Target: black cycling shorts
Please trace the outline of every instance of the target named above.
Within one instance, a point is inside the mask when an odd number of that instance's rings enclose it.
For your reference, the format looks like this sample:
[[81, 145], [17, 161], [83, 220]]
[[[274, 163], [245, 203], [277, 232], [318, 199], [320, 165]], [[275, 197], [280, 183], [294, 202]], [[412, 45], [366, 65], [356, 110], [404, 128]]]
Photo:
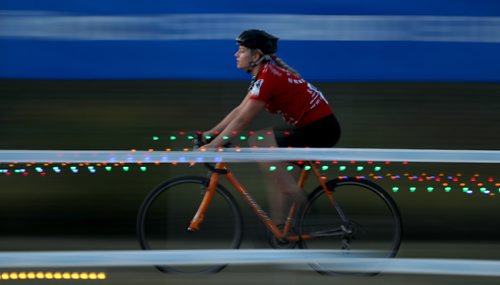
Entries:
[[333, 147], [338, 142], [341, 132], [339, 123], [333, 114], [331, 114], [300, 128], [288, 125], [286, 126], [273, 128], [274, 134], [279, 147], [300, 147], [323, 148]]

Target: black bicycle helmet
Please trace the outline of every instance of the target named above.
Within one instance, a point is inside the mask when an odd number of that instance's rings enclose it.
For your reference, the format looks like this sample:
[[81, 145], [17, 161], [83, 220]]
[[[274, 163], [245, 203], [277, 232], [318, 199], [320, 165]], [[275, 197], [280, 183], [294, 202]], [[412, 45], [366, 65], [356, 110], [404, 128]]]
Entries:
[[266, 54], [273, 54], [277, 52], [277, 44], [278, 38], [262, 30], [254, 29], [249, 29], [251, 30], [246, 30], [241, 33], [236, 39], [237, 43], [248, 48], [253, 49], [259, 49], [262, 53]]

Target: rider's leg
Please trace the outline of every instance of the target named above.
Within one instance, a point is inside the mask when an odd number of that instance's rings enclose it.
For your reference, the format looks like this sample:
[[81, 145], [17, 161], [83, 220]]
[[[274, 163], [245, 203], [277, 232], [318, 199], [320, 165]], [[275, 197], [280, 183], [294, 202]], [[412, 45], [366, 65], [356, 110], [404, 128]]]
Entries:
[[[284, 162], [264, 162], [259, 163], [263, 173], [267, 175], [268, 192], [271, 216], [271, 217], [276, 224], [283, 224], [286, 220], [290, 207], [294, 201], [300, 205], [305, 202], [306, 198], [303, 192], [297, 184], [297, 178], [293, 176], [298, 175], [299, 171], [295, 169], [299, 167], [294, 167], [295, 170], [291, 171], [287, 170], [288, 163]], [[250, 143], [252, 146], [263, 147], [276, 147], [277, 145], [274, 135], [266, 135], [269, 131], [264, 131], [261, 133], [257, 133], [250, 139]], [[265, 139], [255, 139], [260, 137]]]

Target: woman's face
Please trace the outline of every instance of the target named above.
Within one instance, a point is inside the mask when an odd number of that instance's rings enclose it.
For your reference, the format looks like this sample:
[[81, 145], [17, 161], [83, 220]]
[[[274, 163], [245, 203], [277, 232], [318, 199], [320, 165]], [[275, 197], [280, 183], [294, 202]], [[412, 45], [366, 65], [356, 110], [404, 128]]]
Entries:
[[248, 69], [249, 65], [252, 60], [251, 50], [241, 45], [239, 45], [239, 48], [235, 54], [236, 59], [237, 61], [236, 65], [238, 69], [242, 69], [244, 70]]

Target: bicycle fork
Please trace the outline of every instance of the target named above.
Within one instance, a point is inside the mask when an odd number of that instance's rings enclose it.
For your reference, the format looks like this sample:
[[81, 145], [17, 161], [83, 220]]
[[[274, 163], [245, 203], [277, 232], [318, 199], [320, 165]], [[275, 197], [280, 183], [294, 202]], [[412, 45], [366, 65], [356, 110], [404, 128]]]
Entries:
[[203, 196], [203, 198], [197, 211], [190, 223], [187, 230], [191, 232], [194, 232], [200, 229], [200, 226], [204, 219], [205, 213], [213, 198], [216, 192], [217, 186], [219, 179], [220, 174], [216, 173], [211, 174], [209, 182], [205, 190], [206, 190]]

